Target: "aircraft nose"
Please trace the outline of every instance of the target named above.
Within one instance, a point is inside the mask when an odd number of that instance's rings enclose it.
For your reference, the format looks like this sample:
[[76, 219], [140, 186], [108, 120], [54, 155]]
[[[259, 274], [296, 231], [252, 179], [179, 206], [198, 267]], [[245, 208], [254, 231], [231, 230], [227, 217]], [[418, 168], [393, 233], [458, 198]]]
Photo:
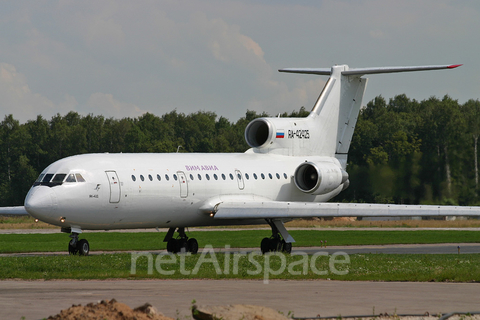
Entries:
[[43, 186], [36, 186], [31, 189], [27, 195], [24, 205], [27, 212], [34, 217], [43, 220], [49, 218], [56, 208], [56, 197], [54, 192], [51, 187]]

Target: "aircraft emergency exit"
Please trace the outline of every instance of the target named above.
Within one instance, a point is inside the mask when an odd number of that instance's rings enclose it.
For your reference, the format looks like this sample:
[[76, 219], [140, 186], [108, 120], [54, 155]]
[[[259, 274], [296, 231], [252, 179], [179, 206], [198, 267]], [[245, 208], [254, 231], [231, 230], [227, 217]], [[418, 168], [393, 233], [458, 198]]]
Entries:
[[251, 148], [244, 153], [204, 154], [171, 153], [167, 154], [83, 154], [62, 159], [50, 165], [41, 173], [26, 197], [24, 207], [30, 215], [40, 220], [60, 227], [63, 232], [70, 233], [69, 253], [87, 255], [90, 249], [88, 241], [79, 237], [83, 230], [101, 230], [147, 228], [169, 228], [164, 240], [169, 252], [198, 252], [198, 241], [185, 233], [185, 228], [199, 226], [241, 225], [269, 223], [273, 234], [261, 241], [261, 252], [276, 251], [290, 252], [294, 241], [284, 226], [284, 222], [301, 217], [374, 216], [429, 216], [480, 215], [480, 207], [414, 206], [396, 205], [325, 203], [348, 187], [349, 179], [346, 169], [347, 155], [367, 83], [363, 75], [372, 74], [447, 69], [455, 69], [458, 65], [350, 69], [347, 65], [337, 65], [327, 69], [283, 69], [279, 72], [299, 73], [330, 76], [308, 118], [258, 118], [249, 123], [245, 130], [245, 140]]

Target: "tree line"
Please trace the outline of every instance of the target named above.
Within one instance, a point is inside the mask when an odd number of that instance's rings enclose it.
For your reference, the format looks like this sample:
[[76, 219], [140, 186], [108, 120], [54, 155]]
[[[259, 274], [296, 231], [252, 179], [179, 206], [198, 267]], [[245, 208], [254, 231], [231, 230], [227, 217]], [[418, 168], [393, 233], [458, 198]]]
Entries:
[[[410, 99], [403, 94], [387, 101], [381, 95], [369, 102], [360, 112], [350, 149], [347, 170], [350, 176], [351, 186], [333, 200], [342, 201], [418, 204], [449, 204], [472, 205], [478, 203], [478, 162], [477, 145], [480, 134], [480, 101], [471, 99], [463, 105], [447, 96], [440, 100], [434, 97], [420, 102]], [[71, 155], [87, 153], [151, 152], [243, 152], [248, 149], [244, 136], [245, 127], [253, 119], [270, 115], [248, 110], [245, 117], [233, 122], [212, 112], [201, 111], [187, 115], [173, 111], [160, 116], [147, 113], [137, 118], [114, 119], [90, 115], [84, 116], [72, 111], [62, 117], [59, 113], [48, 120], [40, 116], [21, 125], [12, 115], [7, 115], [0, 124], [0, 206], [22, 205], [27, 192], [41, 171], [54, 161]], [[302, 107], [297, 111], [282, 114], [281, 117], [305, 117], [310, 113]]]

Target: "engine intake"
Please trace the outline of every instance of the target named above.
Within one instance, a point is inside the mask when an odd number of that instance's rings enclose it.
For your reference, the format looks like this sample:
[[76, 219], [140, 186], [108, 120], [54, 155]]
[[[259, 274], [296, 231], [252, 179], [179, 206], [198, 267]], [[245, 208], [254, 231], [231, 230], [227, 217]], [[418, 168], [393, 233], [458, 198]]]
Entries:
[[333, 191], [348, 180], [348, 173], [334, 163], [326, 162], [315, 163], [313, 162], [305, 162], [298, 166], [294, 175], [294, 181], [297, 188], [303, 192], [315, 195], [321, 195]]
[[263, 118], [259, 118], [254, 120], [249, 123], [245, 130], [245, 137], [246, 141], [250, 147], [255, 148], [261, 148], [267, 146], [271, 141], [273, 137], [273, 128], [271, 123], [267, 119]]

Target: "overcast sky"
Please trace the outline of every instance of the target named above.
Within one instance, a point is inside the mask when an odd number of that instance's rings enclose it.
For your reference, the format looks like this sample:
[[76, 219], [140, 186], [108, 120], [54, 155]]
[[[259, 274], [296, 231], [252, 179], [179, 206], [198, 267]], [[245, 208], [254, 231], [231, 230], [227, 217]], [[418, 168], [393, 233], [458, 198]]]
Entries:
[[69, 1], [37, 1], [1, 1], [0, 6], [0, 115], [11, 114], [22, 123], [40, 114], [49, 119], [56, 113], [65, 114], [73, 109], [83, 115], [90, 113], [116, 118], [133, 117], [149, 112], [160, 116], [175, 109], [180, 112], [212, 111], [233, 121], [245, 115], [247, 109], [274, 114], [298, 109], [303, 106], [310, 110], [327, 78], [322, 76], [277, 73], [277, 69], [288, 67], [330, 67], [336, 64], [348, 64], [351, 68], [360, 67], [447, 64], [465, 64], [453, 70], [371, 76], [363, 104], [380, 94], [387, 98], [403, 93], [420, 101], [435, 95], [440, 98], [447, 94], [463, 103], [469, 99], [480, 99], [480, 1], [413, 0], [299, 1], [197, 1], [193, 0], [151, 1]]

